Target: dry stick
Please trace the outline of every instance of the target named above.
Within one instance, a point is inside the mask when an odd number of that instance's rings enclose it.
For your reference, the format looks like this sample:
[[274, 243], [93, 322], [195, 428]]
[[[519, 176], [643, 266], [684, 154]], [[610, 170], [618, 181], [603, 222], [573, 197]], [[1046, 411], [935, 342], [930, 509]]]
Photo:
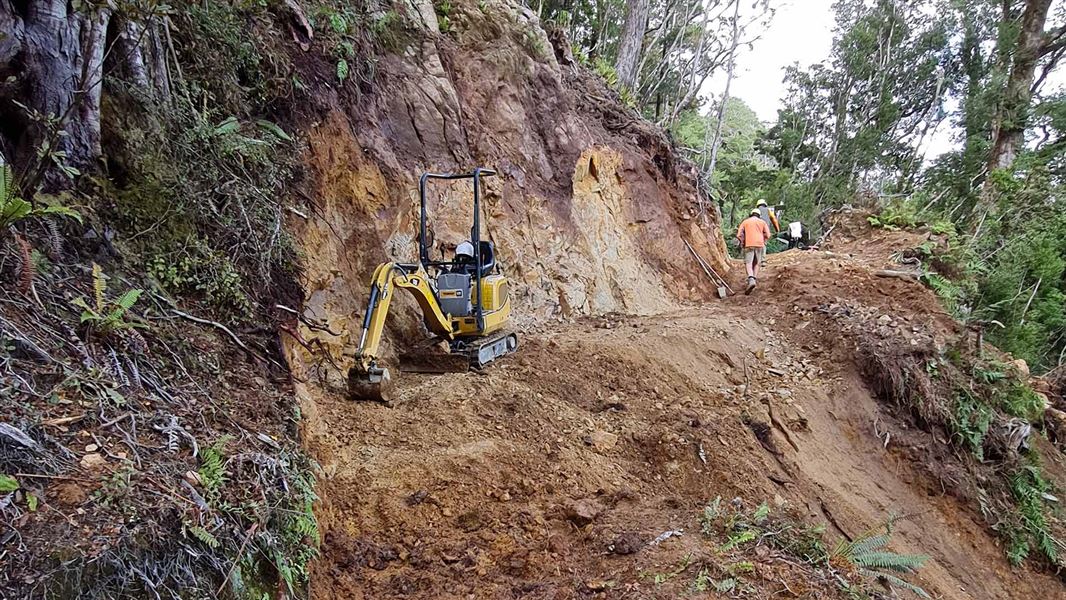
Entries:
[[692, 252], [698, 263], [701, 267], [709, 279], [716, 287], [720, 285], [718, 281], [714, 278], [703, 263], [695, 253], [693, 249], [685, 242], [686, 247]]
[[1023, 310], [1022, 314], [1020, 318], [1019, 325], [1024, 324], [1025, 320], [1025, 316], [1033, 301], [1042, 283], [1042, 276], [1038, 281], [1034, 287], [1033, 291], [1028, 300]]
[[221, 594], [237, 566], [248, 542], [257, 530], [259, 523], [257, 522], [252, 525], [247, 532], [245, 538], [242, 543], [235, 558], [233, 563], [224, 580], [218, 589], [215, 594], [216, 599]]
[[219, 329], [225, 333], [240, 347], [247, 352], [254, 354], [254, 352], [229, 329], [219, 322], [201, 318], [194, 316], [172, 307], [171, 310], [176, 315], [200, 324], [209, 325]]

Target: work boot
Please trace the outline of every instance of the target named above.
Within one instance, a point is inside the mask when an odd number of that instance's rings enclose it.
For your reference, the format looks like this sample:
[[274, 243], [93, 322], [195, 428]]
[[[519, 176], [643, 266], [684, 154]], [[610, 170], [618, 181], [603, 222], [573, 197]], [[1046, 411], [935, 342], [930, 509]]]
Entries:
[[755, 277], [749, 276], [747, 286], [745, 293], [747, 295], [751, 293], [755, 289], [757, 281]]

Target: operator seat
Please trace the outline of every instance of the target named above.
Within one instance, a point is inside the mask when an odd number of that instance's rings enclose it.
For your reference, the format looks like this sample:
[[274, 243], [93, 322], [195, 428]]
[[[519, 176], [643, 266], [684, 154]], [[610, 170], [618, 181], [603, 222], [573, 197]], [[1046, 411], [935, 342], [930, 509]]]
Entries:
[[[496, 265], [494, 247], [493, 243], [489, 241], [480, 241], [479, 245], [480, 263], [481, 261], [480, 272], [482, 277], [486, 276], [492, 272]], [[465, 253], [459, 253], [457, 252], [453, 260], [452, 273], [456, 273], [470, 275], [472, 278], [476, 273], [473, 256]]]

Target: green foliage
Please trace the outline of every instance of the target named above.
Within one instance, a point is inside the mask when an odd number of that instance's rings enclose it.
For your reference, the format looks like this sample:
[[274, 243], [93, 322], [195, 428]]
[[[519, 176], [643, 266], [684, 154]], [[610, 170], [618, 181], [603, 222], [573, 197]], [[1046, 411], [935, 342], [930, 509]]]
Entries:
[[106, 299], [107, 277], [98, 264], [94, 263], [92, 271], [94, 294], [91, 304], [82, 297], [73, 300], [71, 304], [83, 310], [79, 320], [93, 331], [102, 335], [106, 335], [133, 328], [147, 328], [146, 324], [138, 320], [128, 318], [130, 311], [144, 291], [139, 289], [132, 289], [128, 290], [115, 300]]
[[251, 302], [248, 296], [240, 273], [228, 257], [212, 249], [207, 242], [197, 237], [191, 237], [182, 248], [165, 255], [156, 255], [147, 262], [147, 272], [166, 290], [173, 293], [199, 296], [214, 307], [229, 311], [240, 316], [248, 316], [251, 311]]
[[218, 498], [222, 488], [226, 481], [224, 453], [225, 447], [229, 440], [229, 436], [223, 436], [209, 447], [201, 451], [200, 457], [201, 465], [198, 472], [201, 482], [209, 497]]
[[0, 475], [0, 493], [9, 493], [18, 490], [20, 486], [17, 479], [8, 475]]
[[212, 549], [216, 549], [221, 546], [221, 542], [211, 533], [201, 526], [195, 525], [187, 527], [187, 530], [192, 536], [207, 546]]
[[439, 33], [446, 34], [453, 31], [453, 24], [452, 19], [453, 7], [449, 0], [439, 0], [434, 2], [434, 8], [437, 15]]
[[5, 163], [2, 156], [0, 156], [0, 234], [6, 232], [8, 228], [27, 218], [41, 217], [53, 215], [69, 217], [81, 222], [81, 215], [69, 207], [58, 204], [48, 204], [36, 206], [25, 200], [20, 196], [13, 169]]
[[132, 477], [135, 471], [131, 463], [125, 463], [122, 467], [107, 476], [103, 477], [101, 486], [92, 493], [92, 498], [99, 504], [105, 507], [114, 507], [129, 508], [123, 501], [130, 490]]
[[298, 473], [293, 482], [295, 501], [294, 510], [287, 511], [280, 516], [280, 521], [277, 525], [281, 533], [280, 545], [275, 548], [273, 555], [274, 564], [291, 594], [298, 588], [306, 584], [308, 577], [308, 566], [319, 554], [318, 548], [321, 542], [319, 526], [313, 512], [313, 504], [318, 499], [314, 492], [315, 479], [309, 471]]
[[965, 390], [959, 390], [956, 395], [950, 426], [953, 434], [981, 461], [984, 457], [984, 440], [993, 421], [995, 416], [993, 409]]
[[[702, 531], [706, 535], [711, 535], [720, 527], [726, 535], [726, 541], [717, 547], [719, 552], [731, 552], [757, 540], [801, 559], [811, 564], [820, 564], [825, 562], [828, 556], [823, 541], [824, 527], [820, 526], [813, 527], [802, 525], [786, 518], [772, 517], [769, 505], [763, 501], [750, 515], [737, 507], [728, 512], [721, 507], [721, 498], [718, 497], [704, 508], [700, 518]], [[739, 563], [731, 573], [735, 575], [744, 572], [743, 563]]]
[[619, 85], [619, 81], [616, 69], [613, 65], [602, 57], [598, 57], [593, 62], [593, 69], [595, 73], [601, 77], [606, 85], [614, 89], [618, 89]]
[[922, 223], [918, 215], [919, 208], [913, 200], [909, 198], [902, 200], [894, 200], [885, 205], [877, 214], [868, 217], [869, 223], [873, 226], [892, 231], [903, 229], [913, 229]]
[[526, 30], [522, 36], [523, 45], [533, 58], [540, 60], [548, 57], [548, 51], [541, 37], [531, 30]]
[[342, 83], [347, 80], [350, 72], [350, 68], [347, 60], [342, 58], [337, 63], [336, 67], [336, 71], [337, 79]]
[[851, 542], [841, 541], [830, 557], [848, 561], [862, 574], [870, 578], [882, 580], [895, 587], [909, 591], [922, 598], [931, 598], [923, 589], [900, 578], [898, 574], [914, 574], [929, 560], [929, 556], [899, 554], [886, 549], [891, 540], [892, 528], [896, 519], [890, 519], [883, 527], [868, 531]]
[[1024, 419], [1029, 422], [1037, 422], [1041, 420], [1045, 410], [1044, 401], [1029, 386], [1016, 382], [1012, 382], [998, 394], [1000, 405], [1007, 414]]
[[1046, 499], [1052, 490], [1050, 483], [1044, 478], [1036, 454], [1031, 454], [1026, 464], [1015, 469], [1009, 477], [1010, 490], [1017, 507], [1016, 512], [1007, 519], [996, 526], [998, 531], [1008, 539], [1007, 555], [1013, 565], [1018, 565], [1029, 556], [1034, 547], [1053, 565], [1061, 566], [1060, 554], [1065, 547], [1062, 541], [1054, 537], [1048, 524]]

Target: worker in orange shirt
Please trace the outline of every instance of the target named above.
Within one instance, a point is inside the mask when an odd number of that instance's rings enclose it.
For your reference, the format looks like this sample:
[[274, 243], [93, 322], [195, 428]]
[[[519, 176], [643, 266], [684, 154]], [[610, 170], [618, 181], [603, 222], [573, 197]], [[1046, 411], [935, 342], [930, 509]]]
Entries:
[[761, 217], [761, 211], [757, 208], [752, 210], [749, 217], [740, 224], [736, 236], [743, 250], [743, 257], [748, 277], [747, 287], [745, 293], [750, 294], [755, 288], [760, 268], [765, 259], [765, 247], [767, 242], [771, 237], [770, 229]]

